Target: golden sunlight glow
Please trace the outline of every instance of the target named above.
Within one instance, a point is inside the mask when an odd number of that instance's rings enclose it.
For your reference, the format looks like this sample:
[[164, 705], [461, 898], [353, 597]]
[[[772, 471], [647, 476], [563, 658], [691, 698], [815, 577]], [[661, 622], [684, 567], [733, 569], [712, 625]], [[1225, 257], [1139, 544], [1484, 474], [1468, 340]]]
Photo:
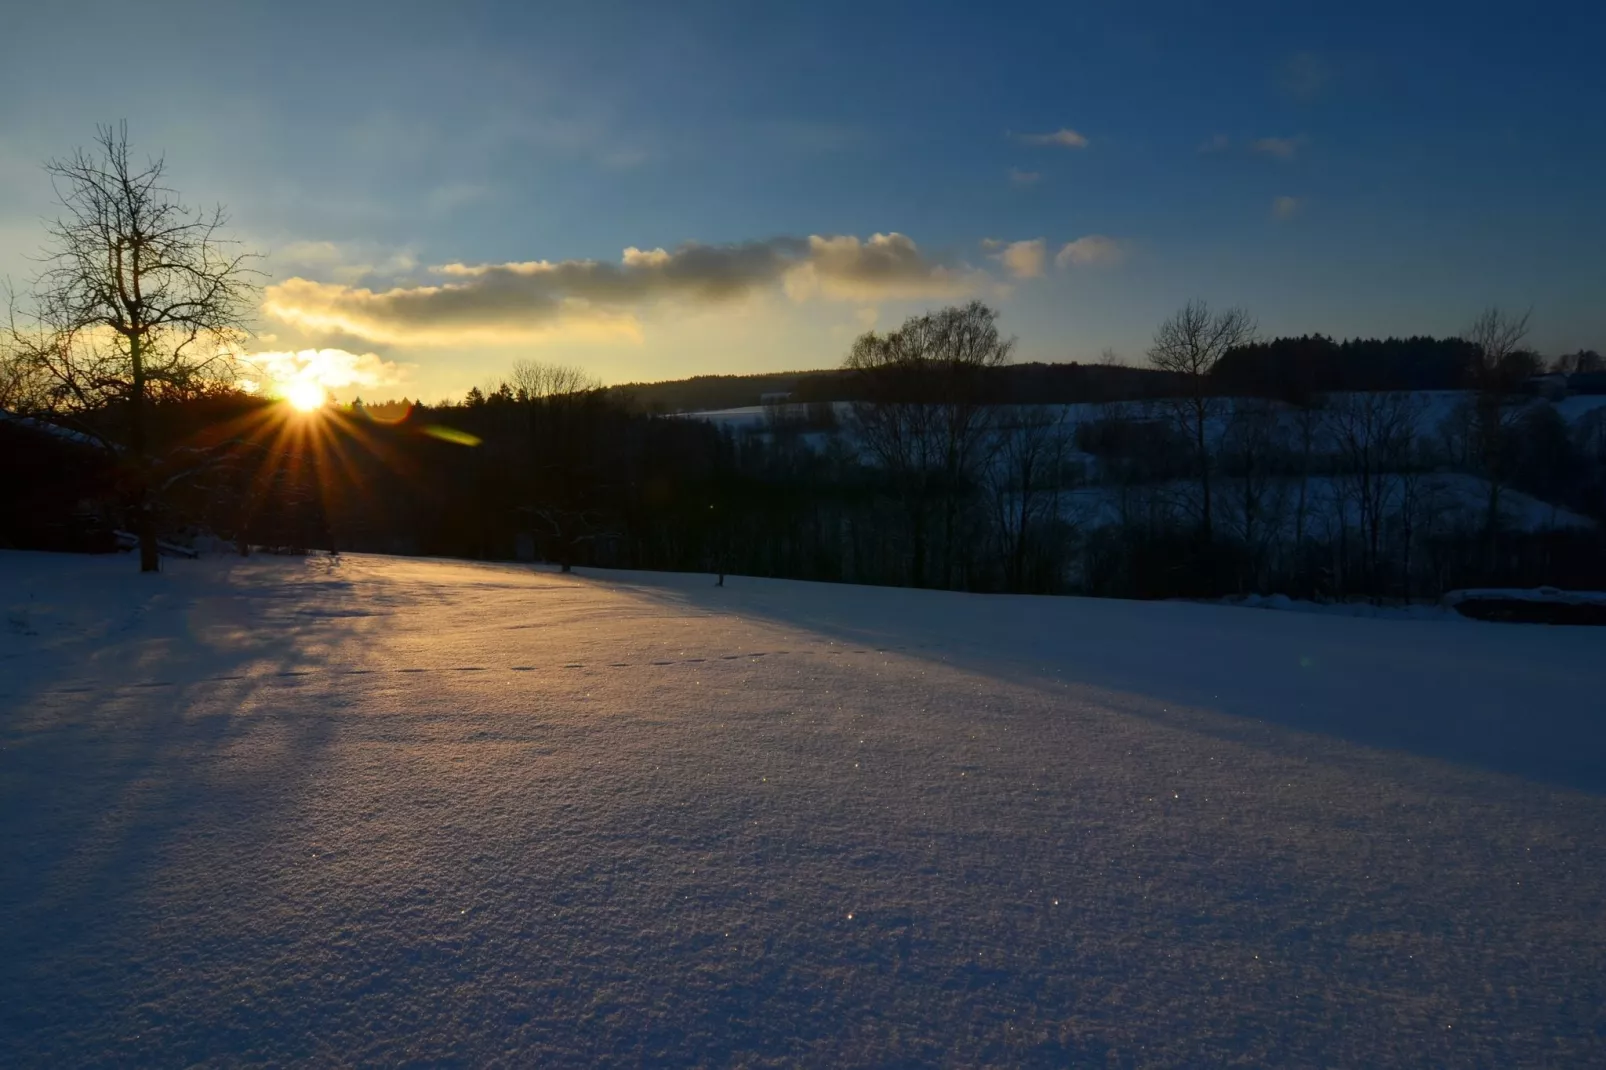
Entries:
[[294, 408], [302, 412], [311, 412], [322, 407], [327, 402], [327, 396], [323, 387], [311, 381], [302, 380], [288, 385], [283, 389], [283, 398]]

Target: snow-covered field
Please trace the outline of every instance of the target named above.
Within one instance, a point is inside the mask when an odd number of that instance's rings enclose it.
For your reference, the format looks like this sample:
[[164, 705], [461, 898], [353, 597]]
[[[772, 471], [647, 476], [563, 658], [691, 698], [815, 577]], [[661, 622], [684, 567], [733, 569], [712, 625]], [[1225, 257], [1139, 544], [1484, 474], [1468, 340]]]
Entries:
[[1606, 650], [1601, 630], [1276, 613], [1229, 606], [981, 596], [753, 580], [622, 573], [566, 576], [520, 567], [366, 557], [175, 561], [161, 577], [137, 576], [129, 559], [0, 553], [0, 1066], [380, 1063], [384, 1065], [1606, 1065]]

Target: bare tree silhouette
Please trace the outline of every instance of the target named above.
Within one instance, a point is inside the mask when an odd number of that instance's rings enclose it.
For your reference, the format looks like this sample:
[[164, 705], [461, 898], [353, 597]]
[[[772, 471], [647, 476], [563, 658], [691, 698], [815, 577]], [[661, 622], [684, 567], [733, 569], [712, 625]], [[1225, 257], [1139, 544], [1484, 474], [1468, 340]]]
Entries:
[[1473, 405], [1473, 427], [1476, 447], [1487, 484], [1485, 507], [1485, 534], [1491, 569], [1498, 553], [1502, 493], [1506, 479], [1506, 458], [1511, 427], [1516, 414], [1508, 400], [1525, 370], [1522, 343], [1527, 334], [1530, 314], [1525, 312], [1519, 316], [1492, 306], [1481, 313], [1463, 336], [1475, 349], [1471, 377], [1475, 395]]
[[142, 572], [158, 570], [158, 548], [153, 513], [149, 407], [158, 400], [188, 396], [211, 383], [232, 380], [254, 288], [253, 258], [221, 234], [228, 221], [223, 209], [191, 211], [164, 182], [165, 164], [160, 157], [139, 164], [130, 153], [126, 124], [98, 129], [94, 148], [47, 164], [62, 212], [49, 227], [50, 245], [23, 317], [12, 316], [11, 339], [44, 382], [50, 406], [64, 412], [117, 408], [126, 413], [126, 451]]
[[1247, 311], [1236, 306], [1213, 314], [1205, 302], [1195, 300], [1187, 304], [1159, 327], [1147, 356], [1154, 367], [1184, 377], [1183, 394], [1164, 403], [1172, 420], [1193, 444], [1197, 474], [1201, 488], [1200, 533], [1205, 542], [1212, 538], [1211, 451], [1208, 426], [1217, 409], [1217, 399], [1209, 376], [1227, 352], [1253, 341], [1258, 327]]
[[884, 335], [871, 331], [857, 338], [843, 366], [859, 374], [868, 400], [854, 405], [854, 424], [858, 435], [895, 481], [910, 528], [912, 582], [919, 587], [928, 582], [929, 516], [934, 506], [941, 514], [943, 586], [954, 585], [959, 515], [965, 492], [979, 476], [994, 438], [991, 432], [999, 410], [988, 403], [989, 371], [1007, 363], [1015, 343], [998, 332], [996, 311], [978, 301], [908, 318], [900, 328]]

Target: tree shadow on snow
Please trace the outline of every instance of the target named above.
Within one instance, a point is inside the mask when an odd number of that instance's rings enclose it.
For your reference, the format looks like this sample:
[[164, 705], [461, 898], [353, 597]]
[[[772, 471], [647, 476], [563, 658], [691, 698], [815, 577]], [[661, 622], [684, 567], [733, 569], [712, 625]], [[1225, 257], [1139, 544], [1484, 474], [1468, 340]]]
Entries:
[[0, 905], [0, 1063], [40, 1057], [40, 1039], [134, 1011], [118, 1004], [125, 987], [179, 942], [183, 904], [200, 901], [208, 890], [193, 884], [194, 863], [176, 866], [175, 859], [248, 857], [302, 801], [305, 779], [334, 740], [335, 717], [298, 715], [291, 709], [343, 655], [342, 635], [327, 622], [366, 612], [351, 585], [325, 579], [302, 585], [284, 564], [241, 571], [217, 566], [206, 579], [178, 568], [112, 609], [109, 623], [56, 650], [50, 664], [16, 679], [0, 714]]

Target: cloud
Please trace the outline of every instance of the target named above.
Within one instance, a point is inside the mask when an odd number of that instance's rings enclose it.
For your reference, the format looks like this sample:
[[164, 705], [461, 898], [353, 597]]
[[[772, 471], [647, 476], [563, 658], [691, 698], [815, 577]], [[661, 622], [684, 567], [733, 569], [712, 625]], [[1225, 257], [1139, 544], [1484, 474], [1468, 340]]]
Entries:
[[1198, 147], [1199, 154], [1208, 154], [1224, 152], [1231, 146], [1230, 138], [1224, 134], [1217, 133]]
[[356, 388], [369, 389], [397, 386], [407, 381], [407, 370], [403, 365], [383, 359], [372, 353], [354, 353], [339, 349], [309, 349], [298, 351], [273, 351], [248, 354], [243, 360], [254, 372], [250, 386], [260, 390], [281, 390], [295, 383], [310, 382], [330, 391]]
[[1285, 221], [1293, 218], [1303, 210], [1304, 203], [1301, 198], [1290, 196], [1280, 196], [1273, 199], [1271, 211], [1276, 219]]
[[1284, 138], [1274, 137], [1265, 137], [1253, 141], [1250, 147], [1254, 152], [1282, 159], [1292, 159], [1307, 141], [1302, 134], [1297, 136]]
[[1042, 176], [1041, 172], [1030, 172], [1012, 168], [1009, 172], [1009, 180], [1012, 185], [1018, 187], [1025, 187], [1034, 185], [1041, 180]]
[[1047, 255], [1046, 241], [1042, 238], [1005, 243], [992, 241], [990, 247], [1000, 249], [991, 257], [1000, 263], [1012, 277], [1019, 279], [1040, 277], [1043, 273]]
[[786, 237], [727, 245], [688, 243], [671, 250], [627, 248], [617, 263], [591, 260], [535, 261], [476, 265], [449, 263], [428, 268], [436, 281], [381, 290], [296, 277], [266, 288], [263, 309], [269, 316], [311, 332], [339, 332], [373, 342], [406, 345], [440, 345], [466, 342], [508, 343], [556, 334], [640, 337], [637, 311], [668, 302], [697, 308], [737, 300], [779, 286], [795, 301], [818, 297], [862, 304], [887, 299], [947, 298], [972, 293], [991, 284], [986, 275], [961, 265], [951, 266], [928, 257], [905, 235], [887, 232], [862, 240], [854, 236]]
[[1299, 52], [1288, 57], [1281, 66], [1279, 73], [1279, 81], [1285, 92], [1297, 98], [1307, 99], [1320, 93], [1331, 81], [1332, 73], [1330, 65], [1318, 56], [1309, 52]]
[[1069, 148], [1086, 148], [1089, 144], [1088, 139], [1080, 133], [1069, 128], [1062, 128], [1051, 133], [1018, 135], [1018, 139], [1025, 144], [1041, 146], [1057, 146]]
[[1060, 248], [1055, 257], [1055, 264], [1062, 269], [1074, 266], [1088, 266], [1119, 263], [1126, 257], [1127, 249], [1123, 242], [1105, 235], [1087, 235], [1069, 242]]
[[798, 300], [818, 293], [830, 298], [860, 302], [877, 299], [908, 299], [953, 297], [980, 289], [986, 281], [973, 271], [933, 263], [920, 253], [915, 243], [904, 234], [876, 234], [864, 243], [854, 236], [809, 237], [805, 257], [785, 270], [785, 286], [789, 295]]
[[391, 249], [369, 244], [322, 241], [291, 241], [272, 250], [267, 259], [267, 267], [294, 274], [309, 273], [347, 283], [354, 283], [373, 276], [395, 277], [415, 271], [419, 263], [410, 251], [403, 249]]

